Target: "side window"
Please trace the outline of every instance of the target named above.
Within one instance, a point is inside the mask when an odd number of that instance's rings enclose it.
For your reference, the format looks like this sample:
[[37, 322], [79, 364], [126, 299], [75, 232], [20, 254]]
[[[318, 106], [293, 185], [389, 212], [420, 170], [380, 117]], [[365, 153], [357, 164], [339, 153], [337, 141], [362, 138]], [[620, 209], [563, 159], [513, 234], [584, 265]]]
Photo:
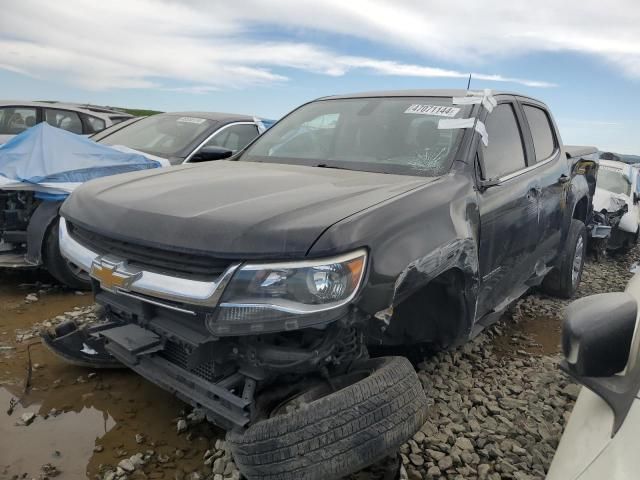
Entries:
[[55, 109], [45, 109], [45, 121], [52, 126], [78, 134], [82, 134], [83, 133], [81, 120], [78, 113], [71, 111]]
[[500, 104], [487, 116], [486, 127], [489, 141], [487, 147], [483, 147], [483, 155], [485, 171], [484, 178], [489, 179], [498, 178], [506, 174], [525, 168], [525, 156], [522, 138], [512, 104]]
[[85, 117], [86, 123], [90, 131], [86, 133], [95, 133], [105, 129], [106, 125], [104, 120], [94, 116], [86, 115]]
[[256, 125], [252, 124], [238, 124], [229, 126], [223, 129], [209, 140], [205, 146], [217, 146], [231, 150], [235, 152], [243, 148], [256, 137], [258, 136], [258, 130]]
[[28, 107], [4, 107], [0, 109], [0, 134], [4, 134], [13, 135], [21, 133], [36, 124], [37, 114], [36, 108]]
[[528, 105], [524, 105], [523, 109], [532, 134], [535, 151], [536, 163], [549, 158], [555, 150], [556, 146], [549, 117], [543, 109]]

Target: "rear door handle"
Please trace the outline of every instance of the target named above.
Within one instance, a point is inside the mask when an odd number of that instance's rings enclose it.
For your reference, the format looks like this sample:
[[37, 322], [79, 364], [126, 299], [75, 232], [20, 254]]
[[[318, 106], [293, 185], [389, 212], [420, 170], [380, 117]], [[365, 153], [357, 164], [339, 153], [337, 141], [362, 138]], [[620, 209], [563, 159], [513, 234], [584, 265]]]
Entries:
[[571, 179], [570, 177], [564, 174], [562, 174], [558, 179], [558, 183], [563, 184], [568, 183]]

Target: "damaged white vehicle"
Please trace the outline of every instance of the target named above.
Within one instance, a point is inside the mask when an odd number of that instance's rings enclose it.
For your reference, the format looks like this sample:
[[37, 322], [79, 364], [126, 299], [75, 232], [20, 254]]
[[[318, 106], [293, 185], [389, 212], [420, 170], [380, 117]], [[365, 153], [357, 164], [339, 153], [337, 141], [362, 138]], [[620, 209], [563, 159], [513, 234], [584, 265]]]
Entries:
[[637, 454], [638, 426], [640, 422], [640, 326], [639, 312], [640, 290], [640, 275], [634, 275], [624, 292], [614, 292], [594, 295], [576, 300], [566, 309], [563, 327], [562, 342], [565, 359], [561, 365], [563, 370], [585, 387], [581, 390], [547, 476], [545, 480], [637, 480], [640, 467], [640, 458]]
[[618, 213], [621, 217], [611, 234], [608, 244], [608, 249], [619, 250], [627, 250], [637, 243], [639, 234], [640, 216], [640, 184], [638, 177], [640, 171], [637, 167], [622, 162], [606, 160], [601, 160], [593, 202], [594, 211], [610, 215]]

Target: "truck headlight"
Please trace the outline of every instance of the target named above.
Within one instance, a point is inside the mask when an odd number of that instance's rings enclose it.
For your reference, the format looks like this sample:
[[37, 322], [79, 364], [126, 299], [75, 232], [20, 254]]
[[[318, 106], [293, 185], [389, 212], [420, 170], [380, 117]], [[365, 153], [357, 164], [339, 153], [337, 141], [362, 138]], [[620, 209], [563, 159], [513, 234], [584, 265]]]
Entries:
[[269, 263], [248, 263], [238, 269], [224, 291], [219, 305], [215, 312], [207, 316], [207, 328], [215, 335], [237, 335], [299, 329], [335, 320], [342, 313], [339, 307], [343, 306], [353, 299], [358, 292], [366, 267], [367, 254], [364, 248], [350, 253], [330, 258], [300, 261]]

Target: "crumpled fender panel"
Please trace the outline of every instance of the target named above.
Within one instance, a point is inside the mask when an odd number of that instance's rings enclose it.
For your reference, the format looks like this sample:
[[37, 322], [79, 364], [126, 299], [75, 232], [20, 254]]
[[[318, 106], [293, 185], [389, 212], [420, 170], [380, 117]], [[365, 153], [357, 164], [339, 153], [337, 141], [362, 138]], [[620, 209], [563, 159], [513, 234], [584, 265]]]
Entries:
[[325, 232], [310, 250], [309, 256], [321, 256], [363, 247], [368, 248], [370, 253], [366, 286], [357, 301], [357, 307], [372, 315], [397, 303], [449, 268], [459, 268], [470, 280], [471, 287], [467, 295], [473, 306], [470, 312], [475, 312], [478, 283], [478, 250], [477, 235], [479, 224], [476, 193], [473, 184], [467, 176], [453, 173], [442, 177], [432, 183], [353, 215], [334, 225]]

